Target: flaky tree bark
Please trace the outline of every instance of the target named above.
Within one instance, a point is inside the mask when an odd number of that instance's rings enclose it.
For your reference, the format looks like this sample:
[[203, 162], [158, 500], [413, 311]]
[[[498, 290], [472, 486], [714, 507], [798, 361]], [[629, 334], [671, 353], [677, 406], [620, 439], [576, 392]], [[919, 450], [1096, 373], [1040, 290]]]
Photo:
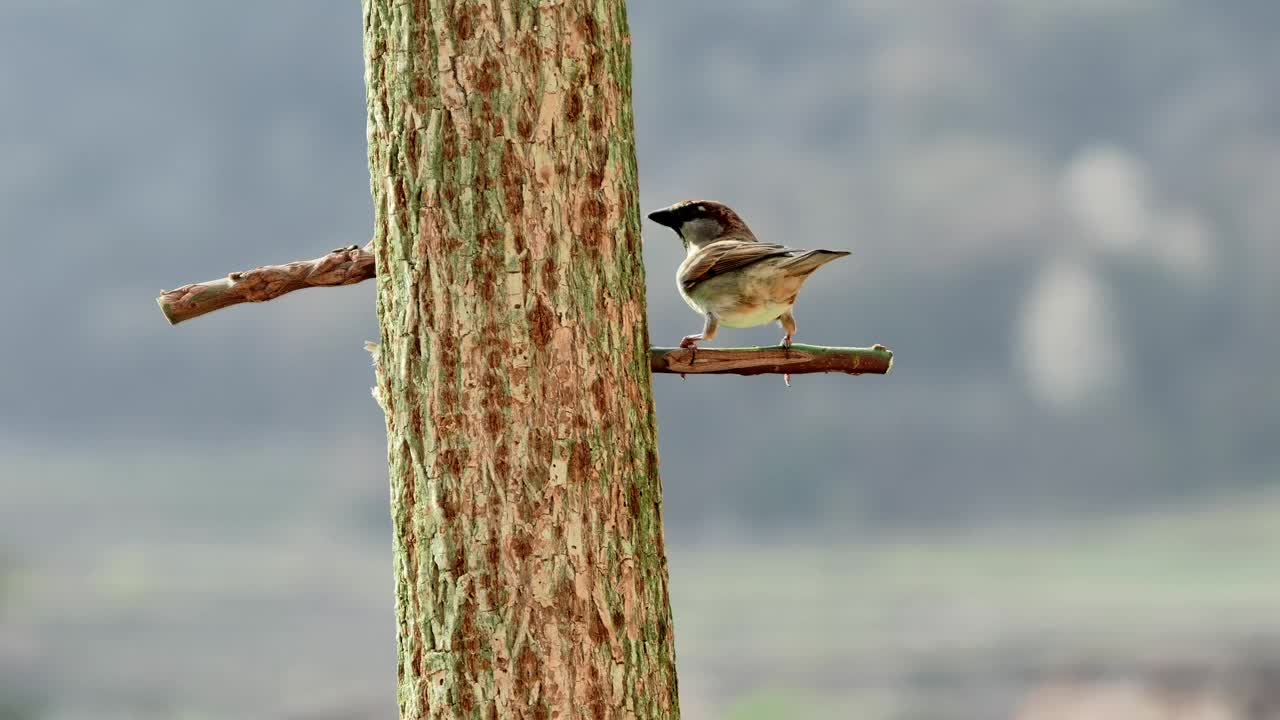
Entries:
[[376, 351], [379, 399], [386, 412], [393, 518], [399, 653], [399, 698], [402, 718], [675, 718], [678, 712], [645, 311], [630, 82], [629, 40], [623, 0], [366, 0], [364, 6], [369, 135], [381, 342]]

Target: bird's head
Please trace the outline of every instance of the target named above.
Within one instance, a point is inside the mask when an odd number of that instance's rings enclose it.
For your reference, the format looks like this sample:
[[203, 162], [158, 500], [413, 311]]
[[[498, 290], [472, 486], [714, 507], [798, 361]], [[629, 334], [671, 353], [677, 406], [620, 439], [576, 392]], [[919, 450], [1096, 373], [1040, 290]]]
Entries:
[[686, 200], [648, 214], [650, 220], [673, 229], [687, 245], [700, 247], [714, 241], [729, 238], [754, 241], [755, 237], [734, 210], [719, 202], [704, 200]]

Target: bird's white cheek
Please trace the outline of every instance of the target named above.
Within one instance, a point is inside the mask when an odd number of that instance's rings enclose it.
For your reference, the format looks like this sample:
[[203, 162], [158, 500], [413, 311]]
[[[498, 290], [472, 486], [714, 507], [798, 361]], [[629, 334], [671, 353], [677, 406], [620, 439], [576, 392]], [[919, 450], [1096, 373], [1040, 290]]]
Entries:
[[684, 241], [694, 247], [717, 238], [721, 235], [723, 228], [720, 223], [709, 218], [697, 218], [683, 223], [679, 229], [679, 233]]

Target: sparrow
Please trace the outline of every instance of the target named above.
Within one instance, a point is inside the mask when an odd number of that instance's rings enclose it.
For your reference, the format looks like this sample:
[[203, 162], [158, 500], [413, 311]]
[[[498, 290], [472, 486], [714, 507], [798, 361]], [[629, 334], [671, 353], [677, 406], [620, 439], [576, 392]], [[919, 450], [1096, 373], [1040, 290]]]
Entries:
[[674, 230], [685, 245], [686, 255], [677, 272], [678, 289], [689, 306], [704, 316], [703, 332], [684, 337], [679, 346], [696, 351], [698, 342], [713, 340], [720, 324], [734, 328], [754, 327], [778, 321], [785, 333], [780, 345], [790, 348], [796, 331], [793, 309], [800, 289], [813, 272], [827, 263], [850, 254], [846, 251], [804, 250], [759, 241], [737, 213], [722, 203], [705, 200], [687, 200], [650, 213], [649, 219]]

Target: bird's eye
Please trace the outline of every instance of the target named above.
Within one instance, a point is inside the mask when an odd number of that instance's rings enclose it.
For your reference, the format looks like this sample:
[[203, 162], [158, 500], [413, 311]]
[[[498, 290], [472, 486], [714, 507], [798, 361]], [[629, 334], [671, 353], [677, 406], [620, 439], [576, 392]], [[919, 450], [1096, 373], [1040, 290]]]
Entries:
[[700, 204], [696, 208], [696, 210], [700, 213], [704, 213], [706, 212], [706, 208], [705, 206]]

